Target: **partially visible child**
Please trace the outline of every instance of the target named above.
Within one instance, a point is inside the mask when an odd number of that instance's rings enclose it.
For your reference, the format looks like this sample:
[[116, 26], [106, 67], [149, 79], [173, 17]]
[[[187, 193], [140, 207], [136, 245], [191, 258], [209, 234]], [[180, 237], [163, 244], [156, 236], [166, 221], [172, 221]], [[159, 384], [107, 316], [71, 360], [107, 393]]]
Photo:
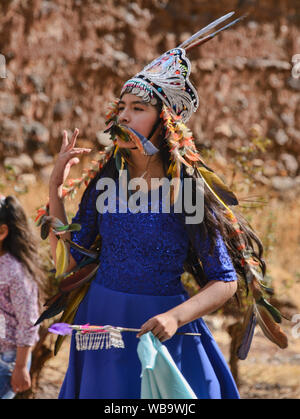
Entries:
[[41, 278], [42, 272], [39, 267], [37, 247], [23, 208], [15, 197], [11, 196], [4, 197], [0, 195], [0, 399], [12, 399], [16, 393], [25, 391], [31, 387], [30, 369], [32, 348], [38, 339], [38, 327], [33, 326], [39, 314], [38, 295], [38, 282]]

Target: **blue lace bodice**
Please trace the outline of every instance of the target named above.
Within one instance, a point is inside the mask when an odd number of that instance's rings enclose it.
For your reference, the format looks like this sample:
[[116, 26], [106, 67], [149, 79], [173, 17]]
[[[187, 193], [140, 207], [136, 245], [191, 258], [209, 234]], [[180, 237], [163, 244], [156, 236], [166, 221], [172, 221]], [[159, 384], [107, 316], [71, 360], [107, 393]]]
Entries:
[[[101, 263], [95, 280], [104, 286], [117, 291], [137, 294], [160, 295], [176, 295], [183, 292], [183, 287], [180, 280], [189, 245], [189, 238], [184, 225], [183, 215], [174, 212], [166, 213], [162, 212], [161, 200], [160, 196], [158, 213], [133, 213], [129, 210], [125, 213], [119, 213], [119, 206], [117, 201], [117, 212], [100, 214], [94, 211], [96, 203], [98, 192], [95, 187], [91, 191], [87, 205], [80, 220], [78, 211], [72, 222], [80, 222], [82, 226], [81, 230], [72, 234], [73, 241], [87, 248], [93, 243], [99, 232], [102, 238], [102, 245], [100, 259]], [[200, 235], [196, 236], [196, 249], [208, 280], [218, 280], [229, 281], [237, 279], [236, 274], [224, 243], [219, 233], [213, 255], [209, 255], [209, 239], [203, 240]], [[82, 256], [72, 248], [70, 253], [78, 263]], [[148, 198], [148, 206], [150, 210], [151, 196], [149, 191]]]

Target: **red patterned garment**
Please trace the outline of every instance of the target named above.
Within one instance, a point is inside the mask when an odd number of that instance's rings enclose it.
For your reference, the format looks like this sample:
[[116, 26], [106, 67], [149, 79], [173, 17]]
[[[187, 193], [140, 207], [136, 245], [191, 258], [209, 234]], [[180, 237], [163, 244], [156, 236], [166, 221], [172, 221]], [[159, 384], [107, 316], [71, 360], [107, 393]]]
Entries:
[[28, 274], [21, 263], [14, 258], [10, 253], [6, 253], [0, 257], [0, 353], [11, 349], [15, 349], [18, 346], [31, 346], [35, 344], [38, 339], [38, 327], [35, 327], [34, 324], [39, 316], [38, 301], [38, 286]]

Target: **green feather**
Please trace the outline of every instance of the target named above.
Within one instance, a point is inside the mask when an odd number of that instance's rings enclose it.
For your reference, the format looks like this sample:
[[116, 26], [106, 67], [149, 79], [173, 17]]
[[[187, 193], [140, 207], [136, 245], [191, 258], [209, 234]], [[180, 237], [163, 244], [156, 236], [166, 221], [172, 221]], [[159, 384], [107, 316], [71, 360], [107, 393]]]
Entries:
[[281, 323], [282, 317], [282, 316], [278, 309], [277, 309], [273, 306], [267, 301], [262, 297], [261, 297], [256, 303], [266, 308], [276, 323]]

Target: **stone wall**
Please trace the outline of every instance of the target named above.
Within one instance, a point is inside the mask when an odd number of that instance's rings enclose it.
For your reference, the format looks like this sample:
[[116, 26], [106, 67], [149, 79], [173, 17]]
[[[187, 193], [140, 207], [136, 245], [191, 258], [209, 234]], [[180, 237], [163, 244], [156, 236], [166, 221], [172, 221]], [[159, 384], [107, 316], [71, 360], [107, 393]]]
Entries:
[[118, 95], [123, 82], [138, 71], [151, 60], [168, 49], [175, 47], [190, 35], [209, 22], [231, 10], [248, 11], [248, 18], [188, 55], [193, 62], [191, 78], [198, 90], [200, 101], [199, 109], [189, 123], [199, 143], [208, 149], [214, 148], [224, 157], [232, 156], [241, 147], [248, 144], [253, 128], [263, 137], [268, 137], [272, 142], [267, 152], [255, 164], [263, 166], [262, 182], [281, 188], [299, 186], [300, 174], [300, 80], [292, 77], [292, 58], [300, 52], [300, 4], [298, 0], [216, 0], [212, 1], [140, 0], [132, 1], [118, 0], [1, 0], [0, 13], [0, 51], [6, 58], [7, 79], [0, 79], [0, 162], [15, 164], [21, 158], [19, 174], [49, 167], [59, 148], [62, 130], [80, 128], [81, 143], [97, 145], [104, 125], [103, 117], [108, 101]]

